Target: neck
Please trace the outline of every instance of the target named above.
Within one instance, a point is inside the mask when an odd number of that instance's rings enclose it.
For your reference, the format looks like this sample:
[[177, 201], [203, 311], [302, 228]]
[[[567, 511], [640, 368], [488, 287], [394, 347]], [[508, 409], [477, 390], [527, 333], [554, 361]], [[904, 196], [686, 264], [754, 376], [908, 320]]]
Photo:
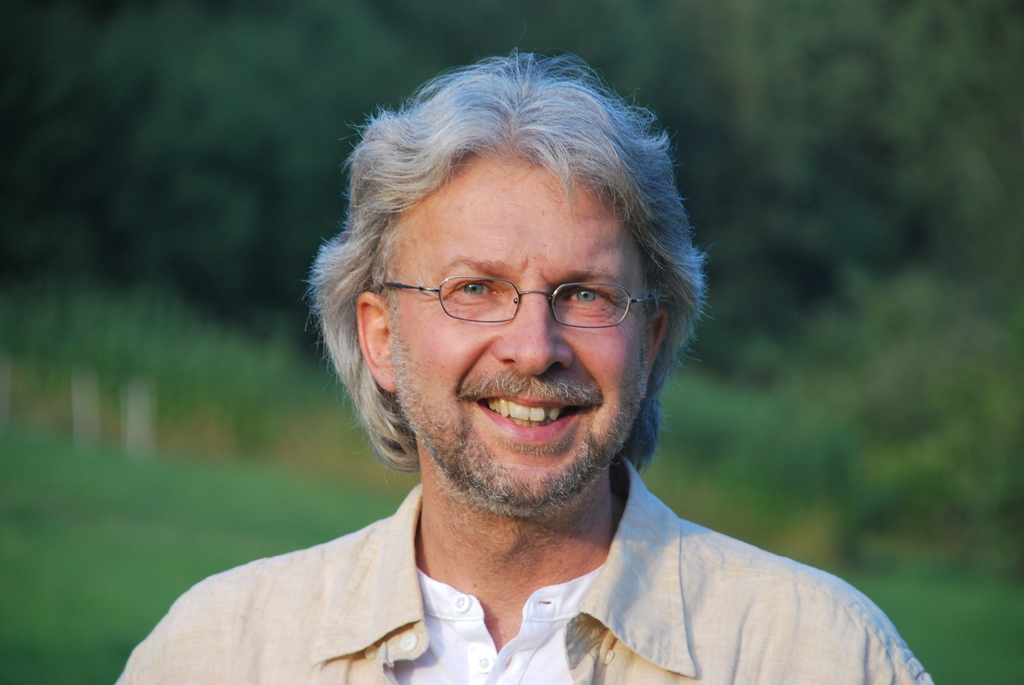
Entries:
[[604, 563], [625, 503], [612, 493], [608, 470], [604, 471], [579, 500], [554, 514], [538, 519], [510, 519], [468, 504], [452, 494], [440, 480], [440, 475], [424, 463], [422, 508], [416, 542], [418, 567], [427, 575], [479, 599], [485, 612], [485, 622], [498, 650], [519, 633], [523, 606], [532, 593], [542, 587], [566, 582], [594, 570]]

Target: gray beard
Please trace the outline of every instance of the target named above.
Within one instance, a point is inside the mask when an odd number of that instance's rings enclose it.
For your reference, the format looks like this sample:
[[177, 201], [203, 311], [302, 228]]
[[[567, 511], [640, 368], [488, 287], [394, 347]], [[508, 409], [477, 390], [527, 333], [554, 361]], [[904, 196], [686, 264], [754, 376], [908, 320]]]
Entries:
[[[628, 437], [643, 397], [638, 379], [624, 388], [623, 403], [607, 436], [588, 435], [577, 449], [567, 468], [538, 482], [525, 481], [497, 462], [473, 433], [468, 416], [464, 413], [454, 416], [425, 404], [402, 341], [396, 338], [393, 348], [398, 401], [418, 440], [437, 467], [443, 486], [456, 499], [478, 510], [512, 520], [548, 519], [576, 509], [617, 455]], [[528, 394], [532, 397], [573, 405], [596, 406], [603, 402], [602, 393], [596, 385], [548, 375], [537, 377], [507, 371], [477, 379], [467, 379], [458, 388], [456, 398], [461, 404], [489, 397]], [[537, 448], [518, 447], [523, 454], [559, 453], [566, 445], [556, 444]], [[643, 378], [643, 359], [630, 380]]]

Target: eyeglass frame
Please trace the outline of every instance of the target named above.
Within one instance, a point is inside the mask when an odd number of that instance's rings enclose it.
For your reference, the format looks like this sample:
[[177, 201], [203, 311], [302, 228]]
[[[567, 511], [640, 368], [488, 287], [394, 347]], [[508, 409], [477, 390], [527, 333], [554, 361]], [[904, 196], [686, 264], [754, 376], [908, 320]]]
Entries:
[[[573, 282], [560, 284], [551, 293], [541, 290], [532, 290], [520, 291], [514, 283], [505, 279], [479, 276], [453, 276], [445, 279], [435, 288], [412, 285], [389, 281], [383, 282], [383, 286], [392, 288], [425, 292], [436, 293], [438, 297], [438, 301], [446, 315], [456, 320], [478, 323], [505, 323], [514, 319], [521, 304], [522, 296], [528, 294], [541, 294], [547, 297], [550, 311], [555, 322], [563, 326], [575, 328], [590, 329], [609, 328], [619, 326], [627, 317], [633, 303], [643, 303], [655, 300], [653, 296], [642, 298], [634, 298], [625, 287], [618, 284], [591, 282]], [[486, 321], [455, 316], [448, 311], [441, 296], [441, 292], [446, 282], [458, 279], [481, 280], [506, 283], [517, 293], [515, 300], [515, 310], [510, 318], [491, 321]], [[616, 323], [597, 326], [585, 326], [565, 323], [559, 320], [554, 308], [555, 298], [563, 288], [587, 285], [611, 287], [621, 289], [626, 295], [626, 305], [621, 318]]]

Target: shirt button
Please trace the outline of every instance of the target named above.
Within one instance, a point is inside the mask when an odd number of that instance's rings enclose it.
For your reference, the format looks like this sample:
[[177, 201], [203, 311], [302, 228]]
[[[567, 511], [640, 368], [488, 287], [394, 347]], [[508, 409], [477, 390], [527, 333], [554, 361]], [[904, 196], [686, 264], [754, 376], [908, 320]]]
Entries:
[[614, 658], [616, 652], [609, 650], [606, 654], [603, 660], [605, 665], [609, 665]]
[[460, 594], [454, 599], [453, 604], [454, 609], [459, 613], [464, 613], [469, 610], [471, 603], [470, 598], [464, 594]]
[[414, 650], [418, 642], [418, 639], [416, 635], [412, 633], [408, 633], [403, 635], [400, 641], [399, 645], [402, 650], [406, 652], [410, 652]]
[[371, 660], [375, 659], [378, 653], [378, 649], [374, 646], [370, 646], [365, 650], [364, 654], [366, 659]]
[[493, 660], [489, 657], [483, 657], [478, 660], [477, 667], [480, 673], [489, 673], [493, 666]]

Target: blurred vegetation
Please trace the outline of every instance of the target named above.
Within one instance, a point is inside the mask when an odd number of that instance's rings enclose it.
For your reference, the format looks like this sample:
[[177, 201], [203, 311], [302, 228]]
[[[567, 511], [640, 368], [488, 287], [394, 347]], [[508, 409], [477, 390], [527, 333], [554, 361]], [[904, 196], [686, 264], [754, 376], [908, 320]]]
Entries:
[[1013, 0], [688, 0], [525, 2], [491, 0], [439, 6], [436, 0], [254, 0], [10, 0], [0, 10], [0, 344], [15, 361], [15, 382], [31, 384], [38, 413], [76, 365], [91, 363], [110, 384], [142, 371], [157, 378], [161, 440], [173, 448], [259, 454], [326, 464], [355, 439], [346, 413], [321, 401], [335, 392], [305, 354], [303, 284], [312, 256], [345, 211], [340, 166], [367, 111], [398, 100], [441, 69], [511, 50], [574, 51], [631, 98], [656, 110], [678, 146], [678, 180], [710, 261], [711, 304], [689, 364], [667, 397], [666, 435], [654, 479], [678, 511], [756, 541], [778, 530], [825, 559], [866, 562], [890, 548], [914, 549], [981, 569], [1024, 577], [1024, 62], [1024, 5]]
[[186, 457], [271, 460], [308, 468], [346, 483], [358, 482], [373, 488], [408, 485], [409, 479], [387, 474], [377, 464], [336, 383], [284, 337], [260, 339], [249, 333], [223, 325], [169, 293], [145, 288], [125, 294], [91, 288], [64, 288], [51, 284], [0, 291], [0, 361], [11, 365], [10, 420], [15, 425], [29, 424], [70, 435], [73, 421], [71, 379], [75, 371], [94, 371], [99, 380], [100, 444], [118, 444], [124, 429], [123, 390], [133, 378], [145, 378], [155, 390], [155, 442], [161, 453]]
[[[785, 537], [768, 546], [820, 564], [871, 563], [887, 557], [897, 548], [962, 566], [1021, 576], [1024, 564], [1024, 337], [986, 310], [977, 293], [921, 270], [881, 281], [851, 276], [832, 305], [808, 316], [798, 341], [786, 346], [768, 338], [747, 347], [746, 371], [766, 380], [752, 385], [727, 381], [697, 364], [683, 370], [666, 395], [666, 425], [662, 436], [660, 481], [676, 470], [677, 496], [663, 495], [683, 514], [704, 521], [710, 511], [722, 528], [742, 538], [765, 542], [780, 533]], [[696, 478], [706, 492], [695, 500], [688, 481]], [[796, 537], [785, 538], [787, 527]]]

